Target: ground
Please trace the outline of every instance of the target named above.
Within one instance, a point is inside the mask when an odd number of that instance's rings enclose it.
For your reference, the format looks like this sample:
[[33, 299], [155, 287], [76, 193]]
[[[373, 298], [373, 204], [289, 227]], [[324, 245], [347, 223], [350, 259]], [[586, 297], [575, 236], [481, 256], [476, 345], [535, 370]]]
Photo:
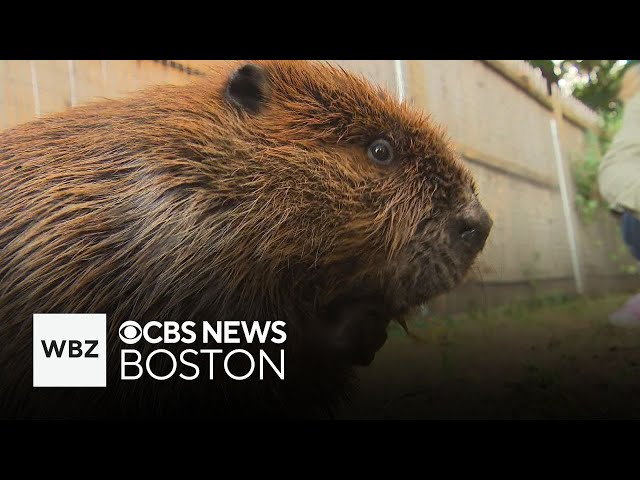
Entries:
[[416, 315], [408, 325], [417, 338], [411, 338], [394, 322], [389, 328], [389, 339], [370, 367], [358, 370], [360, 379], [350, 405], [339, 412], [337, 418], [439, 419], [444, 418], [503, 419], [640, 419], [640, 329], [622, 329], [608, 324], [607, 316], [625, 302], [629, 294], [591, 298], [569, 298], [564, 295], [551, 296], [489, 310], [482, 310], [456, 315]]

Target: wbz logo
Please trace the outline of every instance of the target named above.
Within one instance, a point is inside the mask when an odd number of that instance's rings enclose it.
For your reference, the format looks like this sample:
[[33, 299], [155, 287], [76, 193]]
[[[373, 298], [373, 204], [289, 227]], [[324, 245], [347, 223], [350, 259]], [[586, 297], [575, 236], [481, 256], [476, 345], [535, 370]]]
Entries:
[[[53, 352], [59, 358], [63, 356], [67, 340], [64, 340], [59, 344], [53, 339], [48, 347], [45, 340], [41, 340], [41, 342], [47, 358], [50, 358]], [[71, 358], [77, 358], [83, 356], [82, 346], [83, 342], [78, 340], [68, 340], [68, 356]], [[84, 353], [84, 357], [89, 358], [99, 358], [98, 354], [92, 352], [98, 344], [98, 340], [87, 340], [83, 343], [91, 347]]]
[[106, 387], [106, 314], [34, 314], [33, 321], [33, 387]]

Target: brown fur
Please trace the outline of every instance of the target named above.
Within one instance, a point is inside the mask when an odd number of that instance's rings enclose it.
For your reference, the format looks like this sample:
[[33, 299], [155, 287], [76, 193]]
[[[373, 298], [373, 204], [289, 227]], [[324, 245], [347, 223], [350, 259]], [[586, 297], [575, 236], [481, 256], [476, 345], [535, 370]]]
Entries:
[[[90, 104], [17, 127], [0, 134], [0, 363], [6, 409], [13, 415], [33, 415], [46, 404], [56, 413], [67, 395], [85, 395], [93, 401], [109, 391], [118, 398], [117, 415], [126, 403], [146, 402], [154, 408], [183, 389], [158, 390], [159, 386], [121, 385], [111, 377], [108, 389], [90, 393], [55, 389], [44, 391], [31, 389], [31, 315], [35, 312], [104, 312], [109, 316], [108, 346], [118, 349], [117, 328], [125, 320], [286, 320], [288, 327], [287, 382], [254, 384], [216, 382], [205, 403], [220, 412], [230, 406], [264, 407], [264, 412], [332, 403], [343, 390], [350, 366], [306, 354], [310, 338], [334, 306], [357, 299], [377, 304], [387, 317], [398, 317], [433, 296], [453, 287], [468, 270], [473, 258], [461, 258], [452, 249], [444, 227], [474, 199], [473, 181], [436, 125], [409, 106], [345, 71], [316, 62], [257, 62], [268, 72], [269, 90], [263, 107], [256, 115], [241, 111], [225, 100], [224, 89], [232, 69], [214, 72], [185, 87], [159, 86], [123, 99]], [[367, 144], [383, 134], [394, 144], [398, 159], [388, 167], [375, 164], [366, 156]], [[119, 360], [114, 349], [109, 358]]]

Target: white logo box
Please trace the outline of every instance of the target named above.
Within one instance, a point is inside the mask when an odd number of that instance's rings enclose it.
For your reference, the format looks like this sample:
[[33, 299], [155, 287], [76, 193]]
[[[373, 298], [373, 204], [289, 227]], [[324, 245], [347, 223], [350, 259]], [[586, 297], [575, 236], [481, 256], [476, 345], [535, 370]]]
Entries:
[[[33, 314], [33, 387], [106, 387], [106, 314]], [[42, 340], [50, 351], [50, 357], [46, 355]], [[58, 348], [57, 351], [51, 347], [54, 340]], [[75, 348], [70, 350], [70, 344], [72, 340]], [[71, 355], [77, 355], [74, 359]], [[92, 346], [96, 340], [97, 344]]]

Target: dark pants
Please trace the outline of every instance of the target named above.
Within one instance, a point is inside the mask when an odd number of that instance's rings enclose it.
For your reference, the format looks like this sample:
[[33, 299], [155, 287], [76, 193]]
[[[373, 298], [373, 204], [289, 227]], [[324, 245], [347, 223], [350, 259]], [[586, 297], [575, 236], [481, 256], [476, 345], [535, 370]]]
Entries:
[[623, 238], [628, 247], [635, 258], [640, 261], [640, 221], [635, 217], [626, 211], [622, 218], [622, 232]]

